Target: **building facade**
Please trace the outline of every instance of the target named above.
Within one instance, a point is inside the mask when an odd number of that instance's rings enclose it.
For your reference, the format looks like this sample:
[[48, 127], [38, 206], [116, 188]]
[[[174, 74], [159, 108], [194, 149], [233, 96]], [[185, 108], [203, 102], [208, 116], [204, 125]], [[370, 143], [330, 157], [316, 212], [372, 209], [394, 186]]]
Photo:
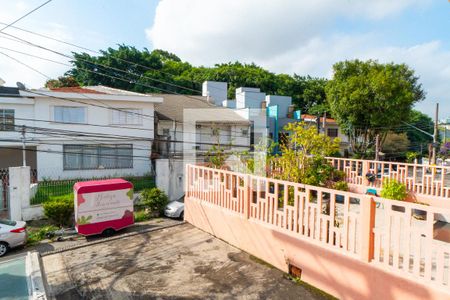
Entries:
[[36, 171], [37, 179], [96, 178], [127, 175], [138, 176], [151, 172], [150, 156], [154, 137], [154, 104], [163, 102], [162, 98], [98, 86], [90, 87], [63, 88], [51, 90], [46, 89], [21, 91], [13, 88], [1, 88], [5, 92], [0, 94], [0, 128], [2, 135], [0, 142], [0, 168], [23, 165], [22, 148], [24, 142], [26, 147], [26, 164]]

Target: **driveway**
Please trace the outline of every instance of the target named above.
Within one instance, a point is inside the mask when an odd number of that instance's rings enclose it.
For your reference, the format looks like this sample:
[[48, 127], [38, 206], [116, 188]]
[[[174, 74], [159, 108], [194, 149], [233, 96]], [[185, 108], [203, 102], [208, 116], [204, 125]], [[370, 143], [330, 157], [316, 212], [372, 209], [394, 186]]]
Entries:
[[265, 264], [236, 248], [186, 223], [172, 227], [109, 241], [45, 256], [42, 259], [49, 286], [49, 294], [57, 299], [201, 299], [328, 299], [327, 295], [322, 294], [317, 290], [299, 284], [287, 279], [284, 273]]

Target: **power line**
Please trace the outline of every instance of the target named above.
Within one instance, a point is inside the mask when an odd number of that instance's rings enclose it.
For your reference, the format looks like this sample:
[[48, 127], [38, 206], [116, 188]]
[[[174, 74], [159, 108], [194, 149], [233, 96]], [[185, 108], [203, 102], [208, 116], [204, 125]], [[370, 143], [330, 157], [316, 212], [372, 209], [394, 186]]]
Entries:
[[32, 10], [27, 13], [14, 21], [8, 24], [2, 28], [0, 29], [0, 33], [1, 32], [9, 27], [11, 27], [13, 25], [26, 17], [39, 9], [47, 4], [53, 0], [48, 0]]
[[0, 55], [1, 54], [9, 58], [26, 67], [43, 76], [48, 79], [52, 79], [43, 73], [34, 68], [23, 62], [22, 62], [15, 58], [5, 53], [0, 51]]

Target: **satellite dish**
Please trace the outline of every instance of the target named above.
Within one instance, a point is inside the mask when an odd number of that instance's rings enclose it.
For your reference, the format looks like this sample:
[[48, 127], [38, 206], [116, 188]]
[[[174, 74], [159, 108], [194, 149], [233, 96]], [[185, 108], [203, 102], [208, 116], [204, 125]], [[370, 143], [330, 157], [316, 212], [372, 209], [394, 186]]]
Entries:
[[1, 77], [0, 79], [0, 86], [2, 86], [6, 83], [5, 82]]
[[20, 91], [21, 90], [26, 90], [26, 88], [24, 84], [20, 82], [16, 82], [16, 84]]

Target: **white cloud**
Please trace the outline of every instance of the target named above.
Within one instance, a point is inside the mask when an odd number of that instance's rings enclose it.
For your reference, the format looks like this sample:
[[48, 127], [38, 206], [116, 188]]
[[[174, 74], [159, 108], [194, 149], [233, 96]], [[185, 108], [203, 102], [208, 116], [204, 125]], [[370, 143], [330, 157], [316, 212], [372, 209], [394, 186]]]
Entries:
[[240, 1], [218, 0], [161, 0], [157, 7], [153, 26], [146, 31], [149, 39], [155, 48], [161, 48], [178, 54], [185, 59], [197, 64], [210, 64], [215, 62], [240, 59], [245, 60], [253, 60], [267, 58], [298, 46], [315, 36], [328, 26], [338, 17], [378, 19], [398, 13], [406, 8], [424, 2], [416, 0], [400, 0], [396, 1], [384, 0], [347, 0], [343, 1], [327, 0], [304, 1], [292, 0], [252, 0]]
[[[210, 65], [214, 63], [232, 61], [254, 62], [272, 71], [330, 77], [332, 65], [337, 61], [356, 58], [365, 59], [377, 59], [384, 62], [406, 63], [415, 69], [427, 94], [427, 100], [417, 106], [431, 116], [433, 108], [432, 103], [437, 100], [442, 104], [450, 100], [447, 87], [450, 80], [450, 50], [444, 48], [439, 41], [431, 41], [409, 46], [397, 46], [384, 42], [383, 36], [376, 32], [352, 35], [333, 30], [334, 22], [340, 18], [379, 21], [385, 18], [394, 17], [411, 7], [421, 7], [429, 4], [430, 0], [399, 0], [395, 1], [385, 0], [372, 1], [368, 0], [352, 0], [338, 1], [324, 0], [308, 1], [286, 0], [272, 1], [252, 0], [240, 1], [218, 0], [161, 0], [158, 5], [153, 26], [145, 31], [152, 46], [176, 53], [183, 59], [196, 64]], [[442, 115], [450, 115], [450, 106], [441, 105]]]

